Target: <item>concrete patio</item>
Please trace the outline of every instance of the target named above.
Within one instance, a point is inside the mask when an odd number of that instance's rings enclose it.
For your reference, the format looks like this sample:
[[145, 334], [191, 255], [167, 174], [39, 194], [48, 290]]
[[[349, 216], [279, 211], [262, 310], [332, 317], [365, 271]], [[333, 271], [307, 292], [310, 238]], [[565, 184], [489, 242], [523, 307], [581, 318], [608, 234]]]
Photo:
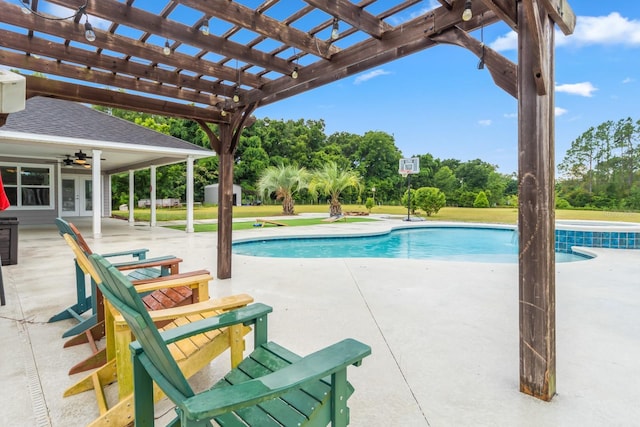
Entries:
[[[599, 256], [591, 260], [557, 265], [557, 396], [548, 404], [519, 393], [518, 360], [518, 265], [384, 259], [282, 259], [233, 256], [233, 279], [212, 281], [209, 288], [213, 297], [245, 292], [275, 309], [270, 318], [270, 338], [303, 355], [345, 337], [352, 337], [371, 345], [373, 353], [360, 368], [350, 368], [348, 375], [356, 390], [350, 401], [352, 426], [636, 426], [640, 417], [640, 389], [637, 385], [640, 372], [640, 250], [591, 249]], [[71, 251], [53, 226], [20, 229], [19, 264], [2, 268], [8, 305], [0, 307], [0, 327], [2, 371], [0, 426], [83, 426], [99, 415], [93, 392], [62, 398], [62, 392], [85, 374], [67, 375], [68, 368], [91, 353], [86, 345], [63, 349], [62, 333], [75, 323], [69, 320], [48, 324], [46, 319], [75, 302], [75, 282]], [[182, 271], [206, 268], [216, 274], [216, 237], [214, 233], [189, 233], [104, 219], [102, 239], [86, 239], [97, 253], [146, 246], [152, 255], [174, 254], [183, 258]], [[277, 227], [234, 232], [234, 238], [268, 235], [349, 233], [387, 229], [400, 221], [388, 220], [368, 223], [334, 223], [311, 227]], [[228, 361], [224, 356], [194, 378], [203, 384], [223, 373]], [[167, 401], [158, 405], [159, 426], [173, 414]], [[74, 221], [88, 238], [90, 234], [90, 222]]]

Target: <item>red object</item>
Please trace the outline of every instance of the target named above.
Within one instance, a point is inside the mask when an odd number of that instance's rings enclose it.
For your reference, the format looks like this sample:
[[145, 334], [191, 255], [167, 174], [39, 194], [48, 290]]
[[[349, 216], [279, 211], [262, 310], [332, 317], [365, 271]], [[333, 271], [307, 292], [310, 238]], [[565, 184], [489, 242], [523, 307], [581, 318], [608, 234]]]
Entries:
[[0, 211], [7, 209], [10, 205], [9, 201], [6, 195], [2, 181], [1, 174], [0, 176]]

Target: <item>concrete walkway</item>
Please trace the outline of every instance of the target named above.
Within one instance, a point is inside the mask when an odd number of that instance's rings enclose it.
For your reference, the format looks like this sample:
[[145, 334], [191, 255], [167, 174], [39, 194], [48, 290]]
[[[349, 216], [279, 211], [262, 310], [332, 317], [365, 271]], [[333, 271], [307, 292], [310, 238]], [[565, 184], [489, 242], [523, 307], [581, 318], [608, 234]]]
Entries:
[[[348, 370], [356, 391], [350, 401], [352, 426], [636, 426], [640, 417], [640, 362], [640, 251], [595, 249], [597, 259], [557, 265], [557, 396], [548, 404], [518, 393], [518, 265], [382, 259], [283, 259], [237, 256], [233, 258], [233, 279], [213, 281], [210, 286], [212, 297], [244, 292], [275, 308], [270, 318], [270, 338], [303, 355], [343, 338], [352, 337], [370, 344], [374, 352], [361, 367]], [[19, 265], [3, 266], [7, 305], [0, 308], [0, 358], [2, 362], [0, 426], [83, 426], [99, 416], [92, 391], [63, 399], [62, 392], [84, 375], [67, 376], [68, 368], [91, 353], [85, 345], [63, 349], [61, 334], [75, 323], [69, 320], [48, 324], [46, 319], [75, 302], [75, 283], [71, 251], [53, 227], [20, 229]], [[178, 231], [104, 219], [102, 239], [87, 239], [96, 253], [138, 247], [151, 248], [151, 255], [175, 254], [185, 259], [181, 271], [206, 268], [216, 274], [216, 235], [211, 233], [186, 234]], [[253, 236], [381, 231], [401, 222], [389, 220], [370, 223], [334, 223], [311, 227], [277, 227], [234, 232], [234, 239]], [[224, 357], [196, 376], [195, 381], [206, 383], [222, 374], [227, 361]], [[158, 406], [159, 426], [170, 416], [170, 407], [166, 401]], [[86, 236], [90, 236], [90, 223], [75, 221]]]

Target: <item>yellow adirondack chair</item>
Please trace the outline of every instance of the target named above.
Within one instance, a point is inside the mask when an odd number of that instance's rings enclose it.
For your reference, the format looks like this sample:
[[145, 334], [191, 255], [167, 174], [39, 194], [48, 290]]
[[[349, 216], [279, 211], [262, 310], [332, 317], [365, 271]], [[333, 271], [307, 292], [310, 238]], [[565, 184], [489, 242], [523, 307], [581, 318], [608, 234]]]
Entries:
[[[132, 334], [126, 322], [112, 306], [105, 301], [106, 355], [107, 363], [66, 390], [64, 397], [93, 389], [96, 394], [100, 415], [90, 426], [126, 426], [133, 421], [133, 383], [131, 359], [129, 348], [132, 338]], [[161, 329], [166, 330], [198, 320], [220, 314], [226, 311], [245, 306], [254, 301], [251, 296], [244, 294], [235, 295], [214, 300], [202, 300], [208, 297], [208, 282], [213, 279], [209, 274], [178, 278], [168, 277], [158, 283], [149, 283], [136, 286], [137, 292], [144, 293], [163, 288], [171, 288], [177, 286], [197, 287], [201, 302], [163, 310], [150, 311], [149, 314], [154, 322], [172, 321]], [[170, 351], [185, 376], [190, 377], [207, 365], [211, 360], [230, 348], [232, 364], [242, 359], [242, 353], [244, 349], [244, 337], [251, 329], [243, 326], [225, 329], [195, 336], [172, 344]], [[79, 265], [90, 274], [96, 283], [100, 283], [100, 278], [85, 254], [72, 237], [65, 233], [64, 238], [73, 250]], [[109, 407], [103, 388], [118, 380], [118, 403]], [[153, 396], [157, 402], [164, 394], [157, 388]]]

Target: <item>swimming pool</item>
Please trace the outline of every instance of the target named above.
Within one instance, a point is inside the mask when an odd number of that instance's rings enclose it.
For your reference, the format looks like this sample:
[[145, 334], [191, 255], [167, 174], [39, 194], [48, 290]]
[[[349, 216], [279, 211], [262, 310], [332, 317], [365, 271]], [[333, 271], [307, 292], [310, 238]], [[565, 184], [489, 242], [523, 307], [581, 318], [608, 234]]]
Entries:
[[[428, 259], [456, 261], [513, 263], [518, 262], [518, 249], [517, 236], [513, 228], [471, 227], [404, 227], [382, 234], [359, 236], [332, 236], [273, 238], [235, 242], [232, 247], [235, 254], [266, 257], [295, 258], [383, 258]], [[580, 254], [556, 251], [556, 262], [568, 262], [584, 260], [591, 257]]]

